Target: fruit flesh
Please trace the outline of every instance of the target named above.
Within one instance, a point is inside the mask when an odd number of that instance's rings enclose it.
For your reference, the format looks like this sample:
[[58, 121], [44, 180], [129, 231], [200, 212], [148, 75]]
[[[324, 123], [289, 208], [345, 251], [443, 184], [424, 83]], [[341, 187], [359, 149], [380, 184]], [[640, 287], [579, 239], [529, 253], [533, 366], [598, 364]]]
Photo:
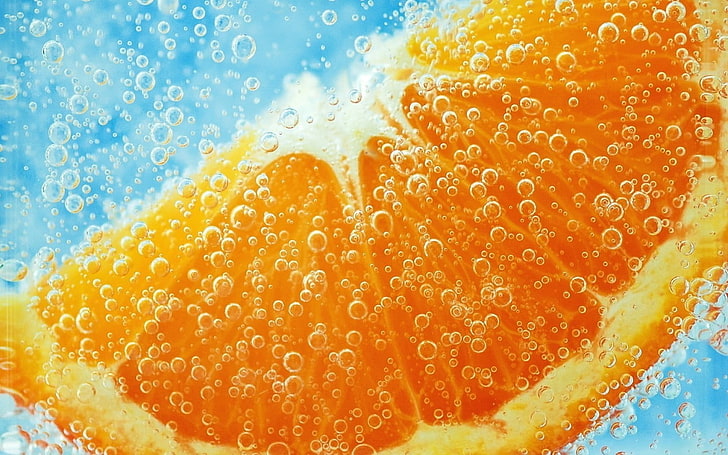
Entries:
[[[719, 115], [675, 94], [676, 87], [697, 95], [695, 84], [668, 78], [657, 84], [659, 70], [675, 74], [676, 58], [655, 61], [649, 107], [640, 108], [644, 91], [624, 91], [625, 81], [643, 77], [626, 73], [590, 87], [570, 86], [568, 78], [547, 82], [504, 78], [499, 89], [451, 68], [448, 58], [439, 59], [451, 77], [430, 90], [423, 87], [426, 77], [404, 89], [395, 114], [384, 108], [384, 119], [404, 117], [414, 132], [365, 139], [340, 153], [357, 157], [345, 181], [305, 138], [292, 149], [283, 148], [251, 169], [235, 165], [259, 147], [253, 135], [204, 167], [191, 186], [180, 185], [138, 221], [92, 239], [62, 271], [62, 282], [52, 278], [36, 292], [40, 315], [61, 342], [59, 358], [109, 367], [124, 402], [137, 403], [184, 438], [258, 449], [286, 440], [293, 451], [309, 450], [315, 435], [322, 446], [334, 440], [356, 447], [360, 440], [380, 449], [408, 440], [419, 425], [486, 423], [522, 401], [554, 368], [580, 368], [574, 359], [592, 352], [585, 344], [597, 342], [612, 307], [606, 296], [621, 296], [641, 272], [637, 270], [674, 231], [681, 233], [679, 198], [695, 184], [689, 162], [676, 149], [695, 148], [696, 114], [716, 120]], [[625, 132], [612, 124], [594, 134], [594, 118], [630, 116], [637, 134], [656, 137], [638, 152], [618, 148], [608, 156], [609, 146]], [[579, 149], [602, 153], [609, 167], [580, 169], [564, 155]], [[644, 242], [642, 219], [650, 215], [668, 220], [662, 230]], [[510, 129], [531, 130], [532, 141], [517, 145], [497, 123], [503, 119]], [[660, 121], [647, 122], [648, 116], [669, 118], [684, 134], [669, 141]], [[650, 206], [639, 212], [632, 200], [637, 192], [654, 194]], [[610, 215], [628, 235], [615, 247]], [[554, 109], [556, 116], [525, 111], [532, 103]], [[515, 74], [547, 75], [540, 63]], [[52, 409], [65, 407], [52, 396], [45, 403]], [[620, 54], [599, 53], [599, 58], [623, 59]], [[623, 169], [623, 182], [606, 177]], [[577, 186], [584, 201], [568, 198]], [[617, 184], [637, 180], [630, 192]], [[452, 125], [444, 118], [451, 113], [459, 120]], [[473, 105], [480, 107], [477, 120], [469, 110]], [[600, 194], [616, 199], [600, 205]], [[576, 92], [580, 105], [568, 106]], [[706, 156], [716, 151], [705, 143]], [[653, 112], [656, 104], [669, 112]]]

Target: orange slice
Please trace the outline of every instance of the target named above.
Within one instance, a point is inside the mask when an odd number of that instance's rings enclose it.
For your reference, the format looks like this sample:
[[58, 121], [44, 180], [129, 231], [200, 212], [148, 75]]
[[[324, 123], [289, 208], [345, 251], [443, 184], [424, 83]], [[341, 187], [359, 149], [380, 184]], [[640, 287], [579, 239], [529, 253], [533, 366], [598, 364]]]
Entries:
[[[362, 100], [330, 113], [303, 96], [317, 90], [306, 77], [282, 104], [291, 106], [252, 126], [233, 147], [213, 153], [193, 176], [182, 179], [141, 214], [108, 230], [91, 228], [73, 257], [23, 295], [5, 299], [8, 369], [1, 384], [38, 403], [89, 450], [107, 453], [449, 453], [456, 452], [533, 453], [558, 449], [603, 416], [695, 319], [691, 312], [701, 288], [723, 267], [720, 258], [726, 237], [724, 164], [719, 154], [721, 110], [707, 75], [714, 9], [698, 10], [689, 2], [493, 2], [441, 11], [435, 23], [416, 11], [408, 12], [419, 28], [377, 44], [392, 53], [380, 58], [387, 78]], [[699, 298], [709, 304], [718, 292]]]

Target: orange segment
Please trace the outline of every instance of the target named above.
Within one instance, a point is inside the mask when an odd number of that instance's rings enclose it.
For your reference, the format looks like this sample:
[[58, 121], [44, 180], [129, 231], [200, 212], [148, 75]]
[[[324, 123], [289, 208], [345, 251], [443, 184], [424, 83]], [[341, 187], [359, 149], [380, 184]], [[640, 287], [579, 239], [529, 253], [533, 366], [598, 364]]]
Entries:
[[[691, 281], [713, 264], [726, 237], [726, 222], [703, 199], [724, 191], [725, 170], [718, 156], [721, 107], [696, 82], [705, 41], [701, 13], [680, 2], [577, 4], [561, 0], [554, 3], [505, 2], [444, 12], [443, 25], [415, 31], [406, 43], [391, 39], [396, 67], [365, 103], [345, 107], [331, 123], [323, 119], [270, 134], [252, 128], [235, 146], [208, 159], [194, 177], [184, 179], [138, 216], [109, 230], [91, 229], [73, 258], [31, 290], [31, 312], [24, 312], [19, 299], [5, 305], [18, 323], [8, 344], [17, 352], [30, 349], [33, 361], [17, 357], [17, 373], [2, 382], [39, 402], [89, 448], [127, 453], [324, 452], [370, 453], [379, 450], [437, 453], [455, 448], [503, 453], [559, 449], [605, 413], [690, 323], [690, 295], [668, 295], [668, 283], [678, 274]], [[695, 243], [694, 260], [684, 266], [674, 246], [678, 239]]]
[[[190, 245], [193, 252], [177, 284], [165, 290], [165, 303], [154, 310], [169, 307], [169, 316], [135, 339], [133, 352], [117, 371], [128, 387], [128, 397], [137, 402], [158, 404], [157, 416], [163, 421], [175, 421], [180, 433], [232, 445], [239, 443], [246, 448], [266, 447], [277, 440], [307, 435], [298, 450], [306, 450], [313, 434], [334, 439], [344, 434], [361, 433], [368, 441], [386, 437], [376, 435], [375, 419], [391, 418], [394, 424], [386, 426], [386, 432], [407, 435], [415, 417], [413, 401], [401, 380], [385, 384], [377, 373], [388, 368], [377, 353], [369, 351], [376, 329], [385, 330], [388, 324], [368, 315], [379, 299], [365, 264], [369, 262], [365, 248], [352, 247], [353, 216], [347, 222], [336, 179], [328, 165], [305, 153], [283, 156], [253, 174], [258, 186], [257, 197], [246, 197], [247, 185], [234, 187], [224, 196], [229, 203], [193, 214], [208, 219], [208, 225]], [[290, 191], [294, 185], [302, 190]]]

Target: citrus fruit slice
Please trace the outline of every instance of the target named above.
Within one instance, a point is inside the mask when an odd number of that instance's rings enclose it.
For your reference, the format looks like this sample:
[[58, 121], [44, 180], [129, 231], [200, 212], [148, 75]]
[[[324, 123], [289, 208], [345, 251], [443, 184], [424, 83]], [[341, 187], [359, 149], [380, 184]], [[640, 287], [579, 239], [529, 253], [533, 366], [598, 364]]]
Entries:
[[43, 408], [90, 451], [105, 453], [363, 453], [541, 452], [560, 448], [603, 417], [690, 324], [713, 310], [724, 266], [719, 258], [727, 236], [725, 170], [720, 154], [721, 107], [709, 75], [712, 10], [677, 1], [602, 3], [549, 2], [489, 2], [483, 5], [449, 5], [434, 16], [407, 2], [413, 30], [376, 44], [387, 51], [375, 58], [385, 76], [364, 98], [335, 109], [311, 100], [317, 82], [303, 76], [277, 109], [248, 128], [232, 147], [211, 153], [192, 176], [181, 178], [145, 210], [107, 229], [91, 227], [71, 258], [21, 296], [4, 297], [6, 333], [3, 386]]

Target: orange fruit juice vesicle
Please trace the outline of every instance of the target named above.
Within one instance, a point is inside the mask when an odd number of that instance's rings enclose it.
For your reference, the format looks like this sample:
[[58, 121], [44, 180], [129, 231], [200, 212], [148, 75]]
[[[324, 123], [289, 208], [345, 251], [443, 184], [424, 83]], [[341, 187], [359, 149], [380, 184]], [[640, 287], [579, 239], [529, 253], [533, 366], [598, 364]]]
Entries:
[[[605, 415], [695, 320], [709, 317], [721, 286], [702, 291], [726, 273], [722, 257], [726, 236], [725, 174], [720, 145], [722, 123], [718, 91], [710, 64], [722, 57], [711, 51], [724, 12], [680, 1], [585, 2], [559, 1], [496, 1], [443, 7], [434, 21], [427, 14], [413, 31], [377, 42], [384, 79], [360, 100], [330, 113], [304, 96], [317, 90], [307, 77], [281, 105], [287, 107], [251, 126], [231, 148], [211, 153], [192, 176], [181, 179], [143, 212], [106, 229], [91, 227], [72, 257], [20, 296], [3, 297], [8, 330], [2, 386], [42, 407], [89, 450], [110, 453], [301, 453], [313, 452], [384, 453], [510, 453], [559, 449]], [[708, 311], [693, 312], [698, 300]]]

